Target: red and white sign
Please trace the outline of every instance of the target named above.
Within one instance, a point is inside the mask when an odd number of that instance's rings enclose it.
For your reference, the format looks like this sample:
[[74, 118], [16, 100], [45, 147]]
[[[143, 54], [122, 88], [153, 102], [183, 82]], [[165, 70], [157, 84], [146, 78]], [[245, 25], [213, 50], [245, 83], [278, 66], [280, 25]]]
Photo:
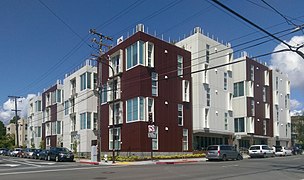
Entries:
[[155, 132], [155, 128], [154, 125], [148, 125], [148, 133], [154, 133]]

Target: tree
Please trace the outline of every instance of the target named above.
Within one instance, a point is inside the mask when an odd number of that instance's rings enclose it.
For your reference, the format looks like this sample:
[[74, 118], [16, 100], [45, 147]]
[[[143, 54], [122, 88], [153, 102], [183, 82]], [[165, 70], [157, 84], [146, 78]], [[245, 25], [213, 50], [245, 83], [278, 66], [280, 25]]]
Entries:
[[15, 143], [15, 135], [13, 134], [8, 134], [0, 138], [0, 147], [2, 147], [12, 149], [14, 147]]
[[303, 144], [304, 144], [304, 116], [299, 116], [298, 121], [295, 126], [295, 128], [297, 135], [297, 139], [298, 143]]
[[6, 134], [6, 128], [3, 122], [0, 120], [0, 138], [5, 136]]
[[42, 139], [39, 145], [40, 150], [41, 149], [45, 149], [46, 148], [45, 145], [45, 141], [43, 140]]
[[[10, 120], [10, 125], [11, 123], [14, 124], [16, 123], [16, 116], [14, 116], [13, 119]], [[17, 116], [17, 120], [21, 119], [19, 118], [21, 117]]]

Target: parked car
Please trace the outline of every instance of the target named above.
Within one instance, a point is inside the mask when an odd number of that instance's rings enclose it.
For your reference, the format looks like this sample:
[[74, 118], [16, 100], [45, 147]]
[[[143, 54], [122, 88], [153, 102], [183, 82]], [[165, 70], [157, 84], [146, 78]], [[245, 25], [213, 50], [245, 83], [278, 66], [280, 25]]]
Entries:
[[252, 145], [251, 147], [250, 145], [249, 151], [249, 155], [251, 158], [256, 157], [274, 157], [275, 155], [274, 150], [267, 145]]
[[27, 148], [24, 150], [24, 154], [23, 157], [28, 158], [32, 158], [32, 155], [35, 149], [31, 148]]
[[49, 150], [42, 150], [39, 152], [39, 156], [38, 159], [43, 160], [49, 160], [47, 159], [49, 154]]
[[224, 161], [229, 159], [236, 160], [242, 160], [243, 158], [239, 151], [236, 150], [234, 146], [228, 145], [210, 145], [212, 146], [208, 146], [207, 149], [206, 158], [209, 160], [222, 160]]
[[11, 152], [10, 156], [18, 157], [19, 156], [22, 154], [22, 148], [16, 148]]
[[54, 160], [58, 162], [59, 161], [73, 161], [74, 159], [74, 154], [66, 148], [62, 147], [51, 147], [49, 153], [48, 158], [46, 159], [50, 160]]
[[278, 156], [283, 156], [292, 155], [292, 150], [288, 148], [280, 146], [274, 146], [275, 148], [275, 155]]
[[6, 153], [9, 149], [7, 148], [0, 148], [0, 155], [5, 155]]
[[301, 145], [297, 144], [292, 148], [292, 154], [297, 155], [298, 154], [302, 154], [303, 150], [302, 148], [303, 148]]
[[43, 150], [40, 149], [34, 149], [33, 154], [32, 152], [32, 157], [30, 158], [36, 159], [40, 159], [39, 155], [40, 157], [40, 152]]

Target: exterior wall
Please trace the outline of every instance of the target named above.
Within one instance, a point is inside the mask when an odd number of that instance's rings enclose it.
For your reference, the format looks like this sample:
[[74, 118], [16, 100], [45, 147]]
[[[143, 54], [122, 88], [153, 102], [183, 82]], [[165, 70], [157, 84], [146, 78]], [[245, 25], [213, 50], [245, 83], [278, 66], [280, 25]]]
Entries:
[[[27, 144], [27, 123], [25, 119], [19, 119], [18, 122], [18, 131], [19, 139], [18, 137], [19, 145], [20, 147], [28, 145]], [[6, 134], [14, 134], [15, 136], [15, 142], [17, 142], [16, 133], [16, 125], [11, 123], [12, 124], [7, 125], [6, 128]]]
[[272, 82], [273, 106], [272, 105], [273, 121], [273, 125], [274, 129], [273, 136], [273, 145], [291, 146], [291, 128], [290, 107], [290, 82], [286, 74], [284, 74], [276, 70], [272, 70], [270, 75], [271, 75]]
[[[271, 86], [272, 86], [269, 82], [269, 71], [268, 67], [264, 65], [245, 56], [234, 61], [242, 61], [233, 64], [233, 77], [234, 83], [244, 82], [244, 96], [233, 97], [233, 103], [234, 117], [237, 121], [238, 118], [244, 118], [244, 132], [235, 132], [235, 143], [242, 147], [247, 147], [251, 144], [271, 144], [270, 139], [273, 135], [273, 120], [271, 110]], [[254, 105], [254, 110], [252, 113], [252, 105]], [[253, 72], [253, 76], [251, 76], [251, 72]]]
[[[62, 104], [63, 96], [63, 85], [58, 81], [56, 84], [42, 93], [42, 110], [44, 115], [42, 125], [42, 139], [45, 145], [46, 149], [50, 148], [51, 147], [58, 147], [62, 146], [63, 137], [62, 135], [63, 117], [62, 112], [63, 114], [63, 102]], [[59, 91], [62, 93], [58, 94], [58, 92]]]
[[[87, 156], [91, 151], [92, 141], [96, 141], [97, 137], [95, 135], [93, 131], [97, 128], [96, 124], [97, 118], [94, 124], [94, 113], [97, 113], [97, 97], [94, 93], [96, 82], [94, 82], [94, 74], [97, 74], [96, 62], [91, 61], [87, 60], [80, 68], [74, 71], [70, 74], [67, 74], [64, 80], [64, 98], [63, 105], [64, 103], [63, 116], [64, 121], [63, 132], [64, 130], [63, 139], [63, 146], [73, 150], [73, 143], [77, 142], [77, 152], [83, 153], [81, 155]], [[80, 120], [80, 115], [83, 113], [90, 113], [91, 120], [89, 129], [81, 129]], [[81, 77], [79, 77], [85, 73], [89, 73], [91, 81], [90, 82], [88, 88], [81, 90]], [[73, 87], [72, 82], [76, 82], [76, 86]], [[74, 117], [76, 123], [74, 127], [73, 121]]]
[[42, 104], [42, 96], [38, 94], [38, 96], [36, 96], [29, 100], [28, 113], [27, 124], [28, 122], [28, 130], [27, 132], [28, 136], [28, 140], [27, 147], [30, 147], [35, 146], [33, 147], [38, 148], [40, 147], [40, 143], [42, 139], [42, 123], [43, 119]]
[[[221, 66], [223, 67], [211, 68], [228, 63], [232, 62], [232, 50], [229, 45], [222, 44], [202, 34], [200, 29], [192, 35], [175, 44], [191, 52], [192, 66], [191, 65], [192, 77], [192, 92], [193, 126], [194, 136], [198, 136], [194, 143], [194, 149], [198, 149], [205, 148], [209, 145], [217, 143], [227, 143], [227, 138], [230, 139], [234, 131], [233, 121], [232, 100], [233, 85], [232, 78], [232, 70], [231, 65]], [[224, 89], [224, 76], [225, 72], [227, 76], [227, 89]], [[207, 92], [208, 88], [210, 92], [210, 105], [207, 104]], [[227, 120], [228, 122], [227, 129], [225, 129], [225, 113], [227, 113]], [[209, 45], [209, 55], [207, 58], [207, 45]], [[210, 138], [210, 140], [202, 140], [202, 137]], [[213, 141], [213, 138], [219, 138], [223, 141], [218, 140]], [[208, 68], [211, 70], [201, 71]], [[203, 143], [200, 141], [209, 141]]]
[[[110, 56], [117, 52], [122, 51], [122, 72], [115, 75], [115, 78], [119, 77], [121, 81], [120, 86], [119, 97], [114, 101], [122, 103], [121, 116], [122, 120], [121, 123], [115, 123], [115, 128], [120, 128], [121, 132], [120, 148], [119, 151], [124, 152], [147, 152], [151, 151], [151, 139], [148, 138], [148, 112], [144, 111], [144, 118], [142, 121], [126, 122], [127, 114], [127, 108], [126, 101], [136, 97], [154, 98], [154, 111], [153, 113], [154, 125], [158, 127], [158, 150], [153, 150], [156, 152], [182, 152], [183, 129], [188, 129], [188, 151], [192, 151], [192, 123], [191, 102], [182, 102], [182, 80], [187, 80], [191, 83], [190, 68], [183, 68], [183, 77], [177, 77], [177, 55], [183, 56], [183, 67], [189, 67], [191, 63], [190, 53], [180, 48], [151, 36], [142, 32], [138, 32], [127, 39], [104, 55], [103, 58]], [[139, 40], [145, 43], [149, 42], [154, 44], [154, 67], [150, 67], [143, 65], [139, 65], [127, 70], [126, 67], [126, 48]], [[113, 128], [111, 111], [109, 103], [113, 102], [110, 95], [107, 103], [101, 104], [101, 135], [102, 141], [101, 146], [101, 150], [106, 152], [111, 151], [109, 145], [109, 129]], [[100, 62], [98, 73], [101, 74], [101, 85], [106, 84], [109, 78], [109, 67]], [[151, 79], [151, 72], [158, 72], [158, 96], [152, 96]], [[178, 127], [178, 104], [183, 104], [183, 125]]]

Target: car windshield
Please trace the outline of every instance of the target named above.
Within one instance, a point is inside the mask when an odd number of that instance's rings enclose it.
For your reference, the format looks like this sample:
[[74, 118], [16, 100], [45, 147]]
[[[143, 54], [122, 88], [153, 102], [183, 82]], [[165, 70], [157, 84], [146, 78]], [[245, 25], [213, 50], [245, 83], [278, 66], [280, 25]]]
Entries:
[[65, 148], [58, 148], [58, 151], [61, 152], [65, 152], [65, 153], [69, 152], [69, 150]]
[[261, 148], [258, 146], [252, 146], [252, 148], [251, 146], [249, 150], [259, 150]]
[[209, 150], [218, 150], [218, 146], [210, 146], [206, 149]]

